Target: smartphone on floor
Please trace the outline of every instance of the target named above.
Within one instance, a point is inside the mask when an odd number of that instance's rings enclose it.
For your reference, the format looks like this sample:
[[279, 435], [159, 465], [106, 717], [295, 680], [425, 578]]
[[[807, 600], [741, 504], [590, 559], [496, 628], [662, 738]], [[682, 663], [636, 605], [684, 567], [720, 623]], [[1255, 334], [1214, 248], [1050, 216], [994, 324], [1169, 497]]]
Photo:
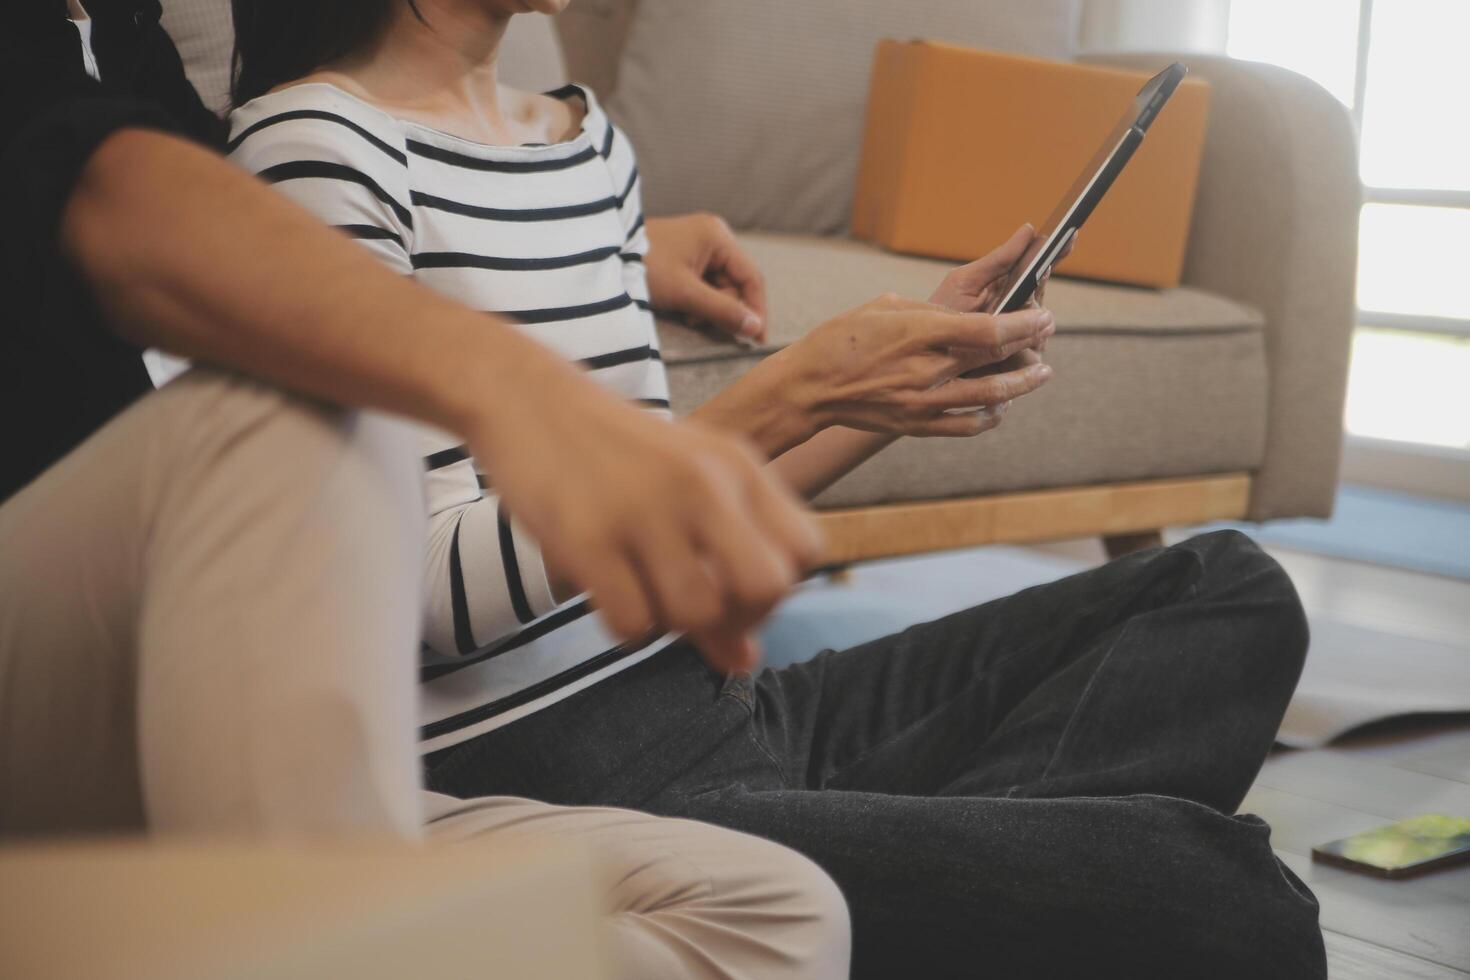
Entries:
[[1470, 819], [1440, 814], [1426, 814], [1367, 831], [1313, 848], [1312, 857], [1316, 861], [1388, 879], [1401, 879], [1462, 863], [1470, 863]]

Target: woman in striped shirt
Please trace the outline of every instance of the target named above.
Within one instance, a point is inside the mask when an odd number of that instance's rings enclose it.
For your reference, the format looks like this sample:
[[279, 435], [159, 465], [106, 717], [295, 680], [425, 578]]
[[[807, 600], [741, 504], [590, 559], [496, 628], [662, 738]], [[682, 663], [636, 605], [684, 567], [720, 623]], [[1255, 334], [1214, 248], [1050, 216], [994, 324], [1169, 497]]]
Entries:
[[[762, 338], [764, 307], [759, 274], [720, 222], [703, 217], [645, 222], [634, 149], [587, 89], [574, 85], [540, 96], [494, 83], [497, 31], [474, 28], [506, 21], [496, 0], [443, 0], [402, 9], [392, 28], [377, 38], [349, 42], [336, 60], [299, 78], [289, 77], [292, 44], [273, 31], [267, 64], [252, 53], [250, 22], [268, 22], [264, 0], [237, 2], [242, 54], [230, 143], [233, 159], [373, 251], [389, 266], [476, 309], [499, 314], [581, 366], [613, 391], [660, 415], [669, 416], [668, 391], [651, 309], [656, 298], [676, 312], [711, 318], [739, 337]], [[500, 501], [458, 438], [425, 429], [422, 436], [431, 522], [426, 571], [425, 751], [444, 749], [547, 706], [659, 652], [673, 637], [620, 645], [584, 604], [556, 610], [574, 591]], [[881, 403], [851, 405], [819, 427], [807, 390], [844, 391], [895, 369], [881, 341], [910, 334], [906, 325], [854, 322], [852, 317], [819, 330], [700, 410], [711, 422], [754, 437], [803, 493], [813, 494], [904, 431], [974, 433], [998, 421], [996, 414], [944, 415], [943, 410], [1003, 402], [1045, 382], [1049, 370], [1028, 351], [1006, 377], [947, 385], [928, 416], [904, 418]], [[650, 555], [643, 575], [681, 577], [694, 594], [703, 571], [681, 555]], [[1050, 325], [1039, 311], [1013, 315], [1000, 325], [1013, 331], [1015, 351], [1039, 344]], [[932, 389], [936, 372], [963, 366], [943, 348], [899, 389]], [[833, 348], [856, 329], [879, 344], [841, 372]], [[686, 239], [709, 258], [695, 271], [661, 256], [690, 251], [683, 242], [650, 251], [652, 235]], [[932, 332], [948, 344], [979, 324], [937, 313]], [[472, 68], [454, 83], [447, 59], [422, 57], [443, 43]], [[856, 317], [877, 322], [906, 307], [889, 301]], [[738, 651], [718, 664], [727, 668], [751, 664], [751, 651]], [[987, 267], [1003, 263], [1027, 242], [1020, 235]], [[832, 428], [834, 422], [863, 425], [879, 435]], [[973, 308], [974, 297], [956, 296], [952, 305]], [[703, 282], [704, 277], [732, 284], [725, 292]]]
[[[1258, 825], [1232, 815], [1270, 743], [1305, 653], [1300, 608], [1283, 573], [1241, 536], [1213, 536], [1133, 558], [868, 645], [755, 677], [708, 670], [689, 645], [665, 635], [620, 644], [580, 602], [568, 605], [557, 556], [541, 554], [453, 438], [423, 433], [432, 520], [422, 741], [430, 787], [455, 796], [517, 795], [563, 805], [619, 805], [741, 829], [796, 847], [837, 879], [853, 909], [855, 975], [1313, 976], [1320, 951], [1311, 896], [1276, 862]], [[538, 97], [496, 83], [496, 51], [513, 12], [560, 9], [566, 0], [423, 0], [348, 4], [350, 16], [326, 16], [344, 0], [236, 0], [241, 61], [233, 135], [235, 158], [400, 270], [475, 307], [507, 316], [623, 396], [665, 415], [669, 401], [650, 308], [691, 313], [687, 273], [729, 283], [745, 304], [725, 325], [759, 333], [759, 280], [717, 224], [644, 222], [633, 150], [587, 90], [574, 86]], [[749, 437], [798, 492], [813, 494], [900, 435], [974, 435], [996, 425], [1004, 405], [1050, 377], [1037, 355], [1053, 326], [1041, 309], [994, 318], [972, 313], [1032, 238], [1027, 228], [995, 253], [945, 279], [928, 310], [888, 297], [836, 318], [764, 361], [694, 414]], [[710, 598], [712, 570], [679, 546], [643, 554], [639, 572], [690, 604]], [[749, 665], [752, 652], [704, 645], [717, 667]], [[1169, 855], [1169, 862], [1130, 859], [1142, 839]], [[1214, 898], [1230, 895], [1235, 920], [1222, 927]], [[678, 612], [654, 609], [647, 620], [678, 628]], [[686, 249], [689, 233], [718, 247]]]

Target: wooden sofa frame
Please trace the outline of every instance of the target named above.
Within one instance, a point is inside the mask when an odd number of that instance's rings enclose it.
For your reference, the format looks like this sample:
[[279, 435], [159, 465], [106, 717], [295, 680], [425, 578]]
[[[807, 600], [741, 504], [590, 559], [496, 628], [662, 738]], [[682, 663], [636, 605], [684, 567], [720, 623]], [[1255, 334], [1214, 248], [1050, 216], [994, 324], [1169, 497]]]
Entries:
[[1244, 518], [1248, 514], [1252, 476], [1242, 473], [1090, 486], [823, 511], [818, 517], [828, 538], [828, 561], [833, 567], [866, 561], [991, 544], [1019, 544], [1099, 535], [1111, 557], [1160, 544], [1162, 528]]

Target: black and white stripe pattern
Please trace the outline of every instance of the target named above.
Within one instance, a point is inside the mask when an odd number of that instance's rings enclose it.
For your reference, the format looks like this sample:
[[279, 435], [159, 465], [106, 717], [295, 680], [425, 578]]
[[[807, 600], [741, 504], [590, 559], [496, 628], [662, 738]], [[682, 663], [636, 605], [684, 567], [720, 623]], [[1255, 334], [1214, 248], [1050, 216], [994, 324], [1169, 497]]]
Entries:
[[[551, 95], [586, 106], [582, 128], [574, 140], [552, 145], [501, 147], [478, 144], [393, 117], [329, 84], [304, 84], [262, 97], [235, 111], [230, 146], [235, 160], [369, 249], [396, 270], [469, 306], [513, 319], [527, 333], [576, 362], [607, 387], [652, 411], [668, 414], [668, 391], [650, 309], [643, 257], [647, 250], [638, 171], [631, 146], [585, 90], [573, 85]], [[501, 504], [465, 447], [448, 434], [424, 430], [423, 447], [431, 520], [427, 575], [426, 645], [438, 661], [425, 669], [425, 747], [440, 748], [561, 698], [661, 648], [667, 640], [621, 646], [610, 639], [583, 605], [556, 610], [538, 548]]]

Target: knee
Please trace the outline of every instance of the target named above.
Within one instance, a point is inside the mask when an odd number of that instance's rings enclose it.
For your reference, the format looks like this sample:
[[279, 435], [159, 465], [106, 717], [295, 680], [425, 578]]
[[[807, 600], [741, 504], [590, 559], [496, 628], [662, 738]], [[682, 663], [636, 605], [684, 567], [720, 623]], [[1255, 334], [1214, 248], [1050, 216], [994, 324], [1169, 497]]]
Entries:
[[1223, 530], [1194, 538], [1180, 546], [1194, 553], [1202, 566], [1196, 592], [1202, 596], [1224, 599], [1247, 614], [1238, 618], [1242, 628], [1254, 627], [1266, 642], [1251, 645], [1259, 649], [1268, 649], [1289, 663], [1294, 663], [1298, 673], [1306, 655], [1309, 637], [1305, 612], [1295, 587], [1285, 569], [1252, 538], [1236, 530]]
[[[782, 947], [780, 959], [789, 965], [792, 977], [815, 978], [847, 978], [851, 951], [851, 927], [848, 906], [839, 888], [829, 875], [808, 858], [779, 844], [753, 838], [760, 846], [761, 853], [756, 859], [766, 886], [761, 904], [762, 917], [773, 924], [772, 936]], [[763, 976], [778, 976], [784, 974], [767, 972]]]
[[1227, 529], [1196, 536], [1179, 546], [1192, 552], [1200, 559], [1206, 580], [1250, 581], [1256, 589], [1264, 591], [1279, 591], [1290, 588], [1289, 577], [1279, 563], [1262, 549], [1255, 539], [1236, 529]]
[[[614, 906], [636, 914], [636, 932], [643, 937], [647, 919], [661, 923], [652, 938], [653, 957], [628, 975], [698, 977], [758, 976], [770, 980], [846, 979], [851, 957], [851, 930], [846, 902], [832, 879], [806, 857], [772, 841], [719, 826], [689, 820], [643, 818], [620, 827], [609, 842], [614, 860], [636, 870], [621, 876]], [[648, 942], [635, 944], [635, 957], [649, 957]], [[678, 968], [655, 969], [649, 964], [668, 960]]]

